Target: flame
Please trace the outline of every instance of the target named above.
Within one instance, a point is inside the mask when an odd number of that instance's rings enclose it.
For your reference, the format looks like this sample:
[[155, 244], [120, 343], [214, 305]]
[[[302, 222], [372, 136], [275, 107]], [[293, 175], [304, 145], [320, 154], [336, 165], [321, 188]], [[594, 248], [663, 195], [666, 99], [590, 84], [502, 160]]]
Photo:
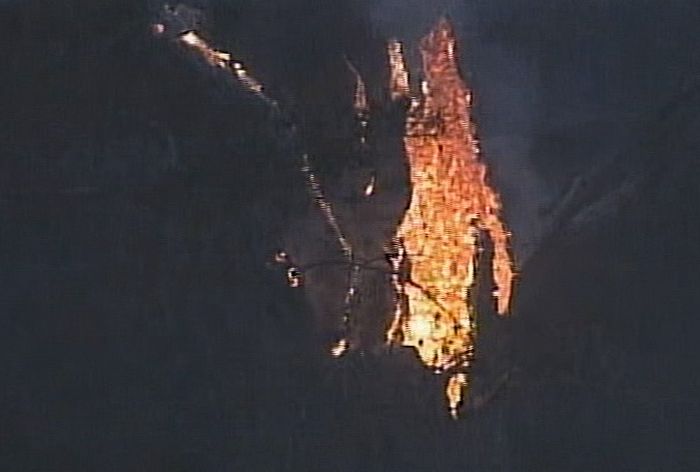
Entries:
[[[410, 98], [404, 142], [409, 161], [412, 190], [411, 201], [388, 251], [396, 297], [393, 321], [387, 333], [387, 342], [415, 348], [422, 362], [437, 373], [448, 372], [446, 394], [450, 415], [456, 417], [469, 384], [468, 371], [473, 358], [476, 329], [475, 295], [474, 289], [479, 266], [479, 237], [482, 232], [487, 234], [494, 247], [491, 270], [497, 288], [494, 292], [499, 315], [508, 312], [514, 275], [508, 244], [510, 235], [500, 217], [501, 206], [499, 196], [486, 182], [486, 166], [478, 159], [479, 150], [470, 113], [471, 93], [460, 76], [455, 53], [455, 38], [450, 24], [444, 19], [421, 41], [424, 76], [418, 96], [412, 96], [401, 43], [392, 39], [387, 46], [390, 69], [390, 90], [392, 99]], [[338, 221], [306, 154], [302, 154], [302, 169], [311, 194], [336, 238], [350, 269], [343, 316], [344, 324], [348, 326], [360, 279], [360, 266], [356, 261], [353, 249]], [[176, 36], [178, 41], [197, 52], [211, 66], [227, 70], [246, 88], [277, 109], [277, 103], [264, 95], [262, 85], [247, 73], [243, 65], [226, 52], [214, 49], [192, 29]], [[365, 145], [369, 111], [365, 84], [355, 67], [347, 62], [356, 79], [354, 110], [362, 126], [361, 142]], [[287, 282], [294, 288], [302, 285], [301, 269], [292, 265], [285, 251], [278, 251], [274, 260], [287, 266]], [[346, 336], [330, 348], [332, 357], [342, 356], [351, 346]], [[365, 188], [365, 196], [374, 194], [376, 182], [373, 176]], [[164, 33], [164, 25], [155, 23], [152, 30], [157, 36]]]
[[409, 85], [409, 77], [407, 72], [401, 43], [395, 39], [388, 41], [388, 56], [390, 68], [390, 89], [391, 97], [394, 101], [399, 98], [408, 96], [410, 92]]
[[[438, 372], [451, 371], [456, 373], [449, 378], [446, 390], [451, 413], [455, 416], [468, 383], [467, 372], [473, 357], [476, 320], [474, 287], [479, 266], [479, 234], [483, 231], [491, 238], [494, 248], [491, 271], [498, 290], [494, 292], [499, 315], [508, 311], [514, 274], [508, 248], [509, 235], [500, 217], [501, 204], [498, 196], [486, 181], [486, 166], [478, 159], [479, 149], [470, 115], [471, 93], [460, 76], [455, 55], [455, 39], [450, 23], [442, 20], [421, 42], [424, 76], [419, 97], [413, 99], [407, 117], [405, 146], [410, 165], [412, 192], [411, 203], [398, 229], [396, 244], [400, 247], [392, 256], [397, 300], [394, 320], [387, 334], [388, 342], [415, 347], [424, 365]], [[389, 43], [390, 64], [403, 64], [398, 46]], [[396, 97], [402, 96], [406, 79], [397, 80], [392, 72], [391, 85]]]
[[462, 403], [463, 399], [463, 392], [466, 390], [468, 381], [465, 373], [457, 373], [449, 378], [446, 389], [446, 394], [448, 398], [448, 406], [451, 416], [456, 419], [458, 416], [458, 410]]

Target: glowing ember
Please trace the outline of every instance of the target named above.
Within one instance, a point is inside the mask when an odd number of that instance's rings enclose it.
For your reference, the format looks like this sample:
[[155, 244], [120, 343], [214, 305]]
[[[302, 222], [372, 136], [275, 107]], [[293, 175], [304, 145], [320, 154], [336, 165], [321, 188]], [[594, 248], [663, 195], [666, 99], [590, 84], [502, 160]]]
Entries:
[[[478, 160], [479, 151], [470, 116], [470, 93], [460, 76], [455, 55], [455, 39], [450, 24], [443, 19], [421, 43], [425, 79], [421, 85], [421, 96], [412, 101], [407, 122], [405, 144], [411, 170], [412, 196], [411, 203], [397, 232], [397, 243], [401, 248], [392, 257], [395, 272], [400, 266], [410, 265], [410, 272], [393, 278], [397, 293], [397, 304], [394, 321], [388, 333], [389, 342], [415, 347], [424, 364], [437, 372], [456, 372], [449, 378], [446, 391], [451, 412], [455, 416], [468, 382], [466, 373], [473, 357], [476, 316], [474, 287], [479, 261], [479, 231], [487, 233], [494, 246], [492, 269], [495, 283], [498, 313], [504, 314], [508, 309], [514, 274], [508, 248], [508, 234], [499, 216], [501, 207], [498, 196], [486, 181], [486, 166]], [[389, 44], [390, 63], [404, 63], [391, 53], [400, 49]], [[392, 73], [392, 88], [399, 91]]]
[[402, 44], [398, 41], [393, 39], [388, 42], [388, 54], [390, 69], [390, 87], [391, 97], [395, 100], [399, 98], [408, 96], [410, 92], [409, 87], [409, 79], [405, 64], [404, 58], [402, 50]]
[[284, 251], [280, 250], [274, 255], [275, 262], [280, 263], [287, 263], [289, 259], [287, 253]]
[[368, 197], [374, 194], [375, 190], [376, 182], [376, 176], [372, 175], [364, 190], [364, 194], [367, 198]]
[[462, 393], [467, 387], [467, 376], [463, 373], [458, 373], [451, 376], [448, 381], [446, 390], [446, 394], [448, 398], [448, 405], [451, 416], [456, 419], [458, 410], [462, 403]]
[[165, 27], [162, 23], [157, 23], [152, 25], [151, 30], [154, 35], [160, 35], [164, 33], [165, 31]]
[[269, 102], [273, 102], [263, 94], [263, 86], [255, 79], [249, 75], [241, 63], [233, 59], [229, 53], [212, 48], [205, 40], [194, 31], [189, 31], [179, 36], [179, 40], [196, 51], [212, 66], [228, 70], [250, 91], [255, 93]]
[[331, 349], [331, 355], [336, 358], [341, 356], [345, 353], [349, 346], [347, 340], [343, 338], [334, 345]]

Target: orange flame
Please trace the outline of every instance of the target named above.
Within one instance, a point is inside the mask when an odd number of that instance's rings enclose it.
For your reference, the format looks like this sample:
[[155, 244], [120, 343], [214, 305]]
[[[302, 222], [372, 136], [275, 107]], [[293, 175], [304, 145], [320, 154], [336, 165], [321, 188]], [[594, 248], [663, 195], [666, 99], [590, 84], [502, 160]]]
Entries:
[[[473, 358], [476, 326], [475, 295], [473, 291], [479, 266], [479, 236], [481, 231], [488, 235], [494, 247], [491, 271], [498, 290], [494, 292], [499, 314], [505, 314], [509, 307], [514, 274], [508, 247], [509, 234], [500, 218], [500, 198], [486, 181], [486, 166], [478, 160], [479, 151], [470, 114], [471, 94], [460, 76], [455, 55], [455, 38], [450, 24], [444, 19], [421, 42], [424, 75], [419, 96], [412, 97], [401, 44], [396, 39], [389, 42], [387, 51], [391, 70], [390, 87], [392, 100], [411, 97], [404, 141], [409, 161], [412, 190], [411, 203], [399, 227], [391, 252], [392, 280], [397, 296], [394, 319], [387, 333], [388, 343], [414, 347], [424, 364], [437, 372], [449, 372], [446, 389], [449, 411], [455, 418], [469, 383], [468, 370]], [[178, 40], [201, 55], [211, 66], [227, 70], [245, 87], [272, 105], [278, 106], [263, 93], [262, 85], [247, 73], [240, 62], [233, 60], [230, 54], [212, 48], [195, 32], [190, 30], [178, 36]], [[309, 156], [302, 154], [302, 172], [306, 175], [311, 193], [336, 237], [349, 264], [353, 261], [353, 250], [338, 222], [310, 165]], [[354, 109], [366, 129], [369, 110], [365, 84], [356, 69], [348, 63], [356, 78]], [[359, 268], [354, 266], [346, 297], [346, 323], [355, 293]], [[331, 356], [341, 357], [350, 347], [348, 340], [342, 337], [331, 349]], [[303, 283], [299, 269], [290, 265], [287, 274], [289, 284], [295, 287]], [[374, 193], [376, 184], [373, 176], [365, 188], [366, 197]], [[280, 251], [276, 256], [277, 262], [288, 262], [286, 253]], [[163, 34], [164, 26], [157, 24], [152, 27], [155, 34]]]
[[[468, 381], [465, 373], [473, 357], [476, 322], [474, 286], [479, 265], [479, 231], [487, 233], [494, 246], [492, 270], [497, 289], [495, 294], [499, 314], [504, 314], [508, 311], [514, 274], [508, 248], [509, 235], [500, 217], [501, 206], [498, 195], [486, 182], [486, 166], [478, 159], [479, 151], [470, 114], [471, 93], [460, 76], [455, 55], [455, 38], [450, 24], [444, 19], [420, 42], [425, 78], [420, 96], [413, 99], [407, 120], [405, 145], [409, 161], [412, 187], [411, 203], [397, 232], [397, 239], [405, 252], [397, 256], [394, 269], [402, 265], [409, 266], [403, 280], [394, 277], [398, 298], [394, 321], [388, 333], [389, 342], [415, 347], [424, 364], [438, 372], [450, 370], [457, 372], [449, 379], [446, 391], [451, 412], [455, 415]], [[392, 75], [392, 89], [397, 97], [402, 95], [402, 89]], [[390, 54], [398, 47], [389, 45], [390, 64], [404, 62]]]

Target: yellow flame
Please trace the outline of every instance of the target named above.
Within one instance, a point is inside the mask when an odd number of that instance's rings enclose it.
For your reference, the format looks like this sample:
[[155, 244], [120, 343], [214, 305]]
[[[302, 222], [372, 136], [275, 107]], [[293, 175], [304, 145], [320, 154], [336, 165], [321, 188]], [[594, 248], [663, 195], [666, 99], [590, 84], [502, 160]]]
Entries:
[[160, 35], [164, 33], [165, 31], [165, 27], [166, 26], [161, 23], [156, 23], [151, 26], [151, 30], [154, 35]]
[[295, 288], [299, 288], [302, 284], [302, 280], [300, 270], [296, 267], [293, 266], [288, 268], [287, 273], [287, 277], [289, 286]]
[[[479, 261], [479, 231], [487, 233], [495, 248], [491, 268], [496, 286], [497, 309], [500, 314], [507, 313], [513, 277], [512, 263], [508, 249], [509, 234], [500, 218], [501, 203], [498, 196], [486, 181], [486, 166], [478, 159], [479, 151], [470, 114], [471, 94], [460, 76], [455, 55], [455, 39], [449, 22], [442, 20], [421, 42], [424, 76], [420, 95], [412, 100], [407, 119], [405, 145], [409, 161], [412, 190], [411, 203], [396, 234], [405, 252], [397, 255], [394, 270], [409, 261], [411, 273], [393, 279], [397, 292], [397, 304], [394, 319], [387, 336], [390, 342], [415, 347], [423, 363], [438, 372], [456, 369], [460, 372], [450, 377], [446, 390], [450, 410], [455, 416], [468, 382], [466, 373], [473, 356], [476, 321], [474, 288]], [[389, 43], [390, 63], [404, 63], [390, 54], [398, 49]], [[392, 74], [392, 89], [400, 90]]]
[[446, 395], [448, 399], [448, 406], [451, 416], [456, 419], [458, 416], [458, 410], [463, 401], [463, 393], [467, 388], [467, 376], [463, 373], [458, 373], [449, 377], [446, 389]]

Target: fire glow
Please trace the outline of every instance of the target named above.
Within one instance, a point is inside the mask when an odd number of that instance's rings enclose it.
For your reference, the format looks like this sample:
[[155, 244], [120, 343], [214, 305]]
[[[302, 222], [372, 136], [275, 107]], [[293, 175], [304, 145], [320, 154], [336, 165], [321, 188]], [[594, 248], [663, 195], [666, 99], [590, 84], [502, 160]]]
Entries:
[[[405, 126], [404, 144], [410, 167], [411, 201], [388, 251], [389, 268], [396, 301], [392, 320], [386, 334], [387, 344], [414, 348], [423, 364], [437, 373], [445, 373], [447, 377], [445, 390], [451, 415], [456, 418], [469, 385], [469, 373], [474, 356], [476, 328], [476, 283], [480, 265], [480, 236], [485, 233], [493, 245], [493, 255], [490, 267], [496, 287], [494, 293], [498, 314], [506, 314], [509, 308], [514, 274], [508, 246], [510, 236], [500, 216], [501, 206], [499, 197], [486, 181], [486, 165], [479, 160], [479, 150], [470, 113], [471, 93], [461, 78], [455, 53], [455, 37], [449, 22], [442, 20], [421, 42], [423, 73], [419, 94], [412, 94], [401, 43], [392, 39], [387, 46], [390, 71], [390, 95], [393, 100], [406, 100], [410, 103]], [[312, 168], [308, 154], [301, 155], [301, 171], [305, 175], [310, 193], [337, 240], [349, 270], [343, 317], [347, 330], [355, 301], [360, 279], [360, 266], [356, 261], [353, 248], [335, 215]], [[263, 87], [230, 54], [214, 49], [192, 29], [177, 35], [177, 41], [200, 55], [210, 66], [226, 70], [246, 89], [277, 109], [279, 105], [263, 93]], [[348, 65], [356, 80], [353, 104], [356, 116], [362, 126], [361, 144], [367, 146], [365, 133], [371, 117], [365, 83], [356, 68], [348, 60]], [[303, 274], [281, 250], [275, 257], [276, 262], [287, 266], [287, 282], [293, 287], [302, 286]], [[343, 356], [353, 349], [346, 332], [329, 351], [333, 357]], [[368, 198], [377, 192], [376, 176], [372, 175], [362, 191]], [[156, 35], [164, 34], [164, 25], [156, 24], [152, 29]]]
[[[404, 275], [394, 277], [397, 300], [394, 319], [387, 336], [389, 343], [414, 347], [425, 365], [435, 371], [450, 373], [446, 390], [451, 414], [455, 416], [468, 386], [468, 371], [473, 358], [476, 329], [475, 286], [480, 262], [479, 237], [482, 232], [488, 235], [493, 245], [492, 273], [497, 289], [494, 293], [499, 315], [508, 311], [514, 274], [508, 248], [509, 235], [500, 217], [501, 206], [498, 195], [486, 182], [486, 167], [479, 159], [479, 151], [470, 114], [471, 94], [460, 76], [455, 53], [455, 38], [449, 23], [443, 19], [421, 42], [424, 78], [419, 96], [412, 99], [406, 126], [405, 147], [409, 161], [412, 190], [410, 206], [405, 214], [397, 232], [394, 268], [406, 267]], [[392, 68], [392, 97], [406, 96], [406, 80], [393, 79], [404, 76], [406, 69], [398, 46], [392, 42], [388, 52]]]

